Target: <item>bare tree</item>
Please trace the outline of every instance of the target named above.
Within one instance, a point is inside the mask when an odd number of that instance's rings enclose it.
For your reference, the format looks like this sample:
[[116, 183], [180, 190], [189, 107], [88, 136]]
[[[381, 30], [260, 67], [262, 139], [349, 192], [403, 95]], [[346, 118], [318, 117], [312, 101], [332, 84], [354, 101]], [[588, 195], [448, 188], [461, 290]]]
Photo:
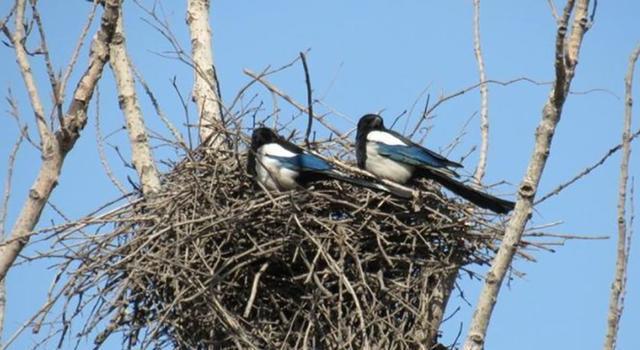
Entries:
[[[566, 5], [557, 29], [555, 49], [555, 80], [547, 101], [542, 112], [542, 117], [535, 134], [536, 140], [535, 147], [527, 170], [518, 191], [518, 200], [512, 216], [507, 225], [503, 240], [487, 274], [472, 319], [464, 346], [464, 350], [483, 349], [486, 335], [493, 309], [496, 303], [501, 285], [510, 266], [525, 228], [526, 224], [531, 216], [535, 195], [549, 154], [555, 129], [560, 119], [564, 103], [568, 94], [578, 61], [581, 44], [588, 27], [588, 0], [569, 0]], [[572, 30], [567, 33], [569, 24]], [[570, 23], [572, 12], [574, 17]]]
[[611, 350], [615, 349], [620, 319], [622, 315], [624, 304], [624, 296], [626, 288], [627, 269], [629, 254], [630, 234], [629, 236], [626, 220], [627, 184], [628, 184], [629, 162], [631, 147], [630, 145], [632, 137], [631, 129], [633, 100], [632, 95], [633, 78], [635, 65], [640, 55], [640, 44], [633, 51], [629, 58], [628, 69], [625, 78], [625, 104], [624, 123], [622, 137], [622, 159], [620, 169], [620, 173], [618, 193], [617, 214], [618, 235], [616, 261], [614, 279], [611, 286], [611, 291], [607, 324], [607, 331], [603, 348], [606, 350]]

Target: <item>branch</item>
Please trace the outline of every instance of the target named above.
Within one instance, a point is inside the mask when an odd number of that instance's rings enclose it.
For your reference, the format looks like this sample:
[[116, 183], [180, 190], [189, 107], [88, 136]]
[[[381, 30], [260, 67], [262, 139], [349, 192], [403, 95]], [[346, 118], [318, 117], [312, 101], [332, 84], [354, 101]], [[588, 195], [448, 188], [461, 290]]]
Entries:
[[94, 1], [86, 22], [78, 39], [70, 60], [62, 76], [60, 85], [59, 86], [59, 95], [61, 99], [64, 99], [65, 92], [67, 84], [78, 58], [85, 39], [90, 29], [98, 7], [99, 1]]
[[55, 107], [55, 114], [57, 112], [58, 120], [62, 121], [63, 114], [62, 107], [62, 100], [60, 94], [59, 81], [55, 74], [52, 61], [48, 47], [44, 28], [37, 6], [37, 0], [29, 0], [31, 6], [33, 17], [37, 26], [40, 39], [40, 48], [43, 53], [48, 76], [52, 88], [53, 100]]
[[139, 176], [144, 194], [149, 195], [157, 192], [160, 188], [160, 181], [158, 172], [154, 162], [152, 153], [149, 144], [149, 140], [141, 111], [135, 89], [135, 83], [133, 75], [130, 69], [131, 65], [126, 49], [125, 38], [123, 23], [122, 8], [116, 24], [115, 34], [110, 46], [110, 64], [115, 78], [118, 91], [118, 99], [120, 108], [124, 114], [132, 152], [132, 163]]
[[186, 144], [182, 136], [176, 127], [175, 127], [161, 108], [159, 103], [153, 92], [140, 72], [136, 69], [135, 65], [131, 64], [131, 69], [139, 83], [141, 84], [144, 90], [155, 110], [158, 116], [165, 126], [171, 133], [174, 138], [182, 147], [186, 147]]
[[48, 126], [44, 117], [44, 108], [42, 104], [37, 87], [28, 58], [28, 55], [25, 48], [26, 37], [24, 20], [25, 14], [26, 0], [17, 0], [16, 5], [15, 25], [16, 27], [15, 33], [11, 35], [6, 27], [2, 29], [11, 41], [15, 49], [16, 59], [26, 87], [35, 116], [37, 126], [41, 141], [41, 146], [43, 150], [43, 157], [47, 157], [46, 152], [53, 152], [53, 139], [51, 131]]
[[[556, 39], [556, 58], [555, 62], [556, 78], [548, 99], [543, 109], [542, 117], [535, 134], [536, 141], [535, 146], [529, 165], [518, 192], [518, 199], [511, 218], [508, 222], [502, 242], [488, 272], [476, 306], [463, 349], [468, 350], [484, 349], [486, 334], [494, 306], [497, 300], [500, 288], [513, 259], [527, 222], [531, 216], [535, 196], [550, 150], [552, 139], [557, 125], [560, 119], [564, 103], [570, 88], [570, 84], [574, 75], [582, 40], [587, 28], [588, 6], [589, 0], [578, 0], [576, 5], [573, 0], [569, 0], [565, 8], [562, 20], [558, 27]], [[571, 34], [565, 51], [565, 36], [570, 16], [574, 9], [575, 4], [575, 11]]]
[[201, 141], [207, 140], [209, 147], [219, 148], [225, 139], [216, 136], [221, 135], [218, 130], [223, 127], [223, 117], [219, 92], [214, 89], [218, 84], [214, 68], [211, 29], [209, 25], [209, 0], [188, 0], [188, 6], [186, 20], [190, 32], [194, 72], [193, 100], [196, 104], [200, 118], [199, 129]]
[[625, 212], [626, 206], [629, 165], [629, 161], [631, 150], [631, 130], [633, 99], [632, 98], [633, 75], [636, 61], [640, 55], [640, 45], [638, 45], [630, 55], [627, 73], [625, 77], [625, 104], [624, 123], [622, 139], [622, 159], [620, 169], [617, 210], [618, 237], [617, 246], [617, 252], [614, 278], [611, 288], [607, 325], [607, 331], [603, 348], [606, 350], [614, 350], [616, 343], [620, 320], [622, 315], [623, 303], [622, 298], [625, 292], [626, 287], [627, 265], [628, 260], [626, 216]]
[[[474, 176], [476, 183], [480, 185], [485, 174], [487, 163], [487, 158], [489, 143], [489, 127], [488, 104], [488, 85], [485, 83], [480, 86], [481, 105], [480, 114], [481, 147], [480, 148], [479, 159]], [[481, 83], [486, 81], [485, 67], [480, 44], [480, 0], [473, 0], [474, 10], [474, 19], [473, 23], [474, 27], [474, 52], [478, 66], [479, 78]]]
[[127, 191], [124, 187], [118, 180], [113, 173], [106, 156], [104, 149], [105, 138], [103, 137], [100, 125], [101, 124], [100, 117], [100, 91], [98, 87], [96, 87], [95, 108], [95, 123], [96, 143], [98, 155], [101, 163], [105, 171], [105, 173], [112, 183], [121, 193], [121, 194], [126, 195]]
[[491, 84], [495, 84], [503, 86], [507, 86], [517, 82], [524, 81], [529, 82], [536, 85], [546, 85], [547, 83], [543, 82], [539, 82], [529, 78], [525, 77], [522, 77], [506, 81], [491, 80], [493, 79], [482, 81], [470, 86], [448, 95], [439, 97], [437, 101], [430, 107], [423, 112], [421, 117], [418, 121], [414, 127], [413, 131], [408, 135], [411, 139], [420, 128], [423, 122], [432, 114], [434, 110], [438, 108], [442, 103], [471, 91], [484, 85]]
[[50, 147], [43, 148], [43, 161], [36, 179], [30, 190], [29, 194], [13, 227], [9, 241], [5, 246], [0, 247], [0, 280], [4, 279], [8, 270], [29, 240], [29, 234], [38, 222], [43, 209], [57, 182], [66, 156], [73, 147], [86, 123], [87, 117], [87, 107], [108, 58], [108, 46], [114, 34], [120, 4], [120, 0], [105, 0], [105, 8], [102, 19], [101, 26], [92, 43], [89, 65], [79, 82], [74, 93], [73, 99], [67, 111], [63, 125], [50, 140]]
[[307, 104], [308, 120], [307, 127], [305, 135], [305, 143], [308, 149], [310, 148], [309, 137], [311, 132], [313, 119], [313, 105], [311, 84], [309, 72], [305, 54], [304, 52], [300, 52], [300, 57], [302, 61], [305, 75], [305, 79], [307, 92]]
[[[603, 155], [599, 161], [592, 165], [586, 168], [571, 179], [559, 185], [551, 191], [543, 196], [539, 199], [534, 202], [534, 205], [537, 205], [542, 202], [553, 196], [558, 195], [561, 191], [565, 189], [603, 164], [604, 164], [607, 159], [621, 149], [623, 145], [622, 143], [615, 146], [610, 149]], [[640, 134], [640, 129], [639, 129], [633, 133], [630, 138], [630, 142], [637, 138]]]
[[[306, 113], [308, 109], [288, 95], [269, 82], [261, 76], [247, 69], [243, 69], [245, 74], [259, 82], [264, 86], [271, 92], [274, 93], [282, 98], [300, 111]], [[325, 122], [323, 118], [317, 115], [313, 114], [313, 117], [317, 120], [324, 126], [336, 135], [342, 139], [342, 133], [336, 129], [331, 125], [329, 123]]]
[[[2, 201], [0, 205], [0, 241], [4, 242], [5, 238], [5, 226], [8, 209], [9, 200], [11, 195], [12, 180], [16, 158], [21, 144], [25, 137], [25, 132], [20, 133], [18, 139], [14, 145], [9, 156], [7, 166], [7, 172], [5, 180]], [[4, 324], [0, 321], [0, 327]]]

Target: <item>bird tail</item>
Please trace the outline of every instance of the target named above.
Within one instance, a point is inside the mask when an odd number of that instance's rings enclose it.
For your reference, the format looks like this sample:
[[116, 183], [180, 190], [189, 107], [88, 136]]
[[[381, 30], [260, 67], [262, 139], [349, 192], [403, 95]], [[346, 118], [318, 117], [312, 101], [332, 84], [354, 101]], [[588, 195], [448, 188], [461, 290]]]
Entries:
[[386, 192], [398, 197], [405, 198], [411, 198], [412, 194], [409, 192], [383, 185], [383, 184], [352, 177], [337, 171], [333, 170], [334, 171], [323, 172], [326, 176], [334, 179], [352, 184], [356, 186], [372, 189], [373, 190]]
[[438, 172], [429, 171], [425, 176], [436, 181], [451, 191], [472, 203], [482, 208], [487, 209], [499, 214], [505, 214], [513, 210], [515, 203], [511, 201], [505, 200], [467, 186], [460, 182]]

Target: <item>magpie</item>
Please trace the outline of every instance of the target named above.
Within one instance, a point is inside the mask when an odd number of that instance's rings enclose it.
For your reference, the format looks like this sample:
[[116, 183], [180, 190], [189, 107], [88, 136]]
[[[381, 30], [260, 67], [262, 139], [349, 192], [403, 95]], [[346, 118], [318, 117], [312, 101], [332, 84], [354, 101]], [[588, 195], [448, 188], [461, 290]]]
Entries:
[[305, 151], [298, 146], [286, 140], [267, 127], [260, 127], [253, 130], [248, 160], [248, 172], [260, 183], [270, 190], [289, 190], [307, 186], [311, 182], [323, 180], [334, 179], [360, 186], [396, 194], [394, 191], [376, 183], [351, 177], [333, 168], [332, 164], [316, 156]]
[[463, 167], [460, 163], [454, 162], [440, 155], [413, 142], [394, 131], [386, 129], [381, 116], [374, 114], [366, 114], [358, 121], [356, 140], [356, 155], [358, 167], [362, 168], [379, 177], [401, 184], [417, 178], [426, 178], [434, 180], [461, 197], [478, 206], [502, 214], [506, 214], [514, 208], [515, 202], [504, 200], [470, 187], [454, 179], [459, 177], [454, 169]]

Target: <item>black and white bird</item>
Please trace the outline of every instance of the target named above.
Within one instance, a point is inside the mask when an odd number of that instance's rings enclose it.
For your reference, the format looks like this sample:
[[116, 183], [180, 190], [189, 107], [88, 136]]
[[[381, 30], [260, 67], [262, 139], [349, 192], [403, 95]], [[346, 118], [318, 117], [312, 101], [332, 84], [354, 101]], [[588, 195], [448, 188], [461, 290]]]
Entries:
[[251, 147], [248, 158], [248, 171], [260, 183], [270, 190], [289, 190], [307, 186], [310, 182], [330, 179], [334, 179], [360, 186], [394, 193], [389, 189], [377, 183], [351, 177], [334, 169], [331, 163], [305, 151], [298, 146], [286, 140], [269, 128], [261, 127], [254, 129], [252, 136]]
[[382, 117], [374, 114], [366, 114], [358, 122], [356, 141], [356, 154], [358, 166], [377, 176], [403, 185], [414, 178], [428, 178], [436, 181], [451, 191], [480, 207], [502, 214], [508, 213], [514, 208], [515, 202], [504, 200], [470, 187], [454, 179], [460, 176], [453, 169], [462, 167], [462, 165], [447, 159], [443, 156], [412, 142], [412, 141], [393, 131], [385, 128]]

